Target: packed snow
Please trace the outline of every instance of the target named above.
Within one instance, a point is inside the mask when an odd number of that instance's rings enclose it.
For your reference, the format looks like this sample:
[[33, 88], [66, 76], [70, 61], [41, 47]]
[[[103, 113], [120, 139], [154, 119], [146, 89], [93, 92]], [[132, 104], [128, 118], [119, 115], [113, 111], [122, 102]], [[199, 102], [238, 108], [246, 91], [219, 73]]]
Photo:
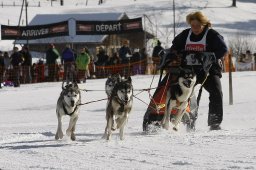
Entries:
[[[186, 132], [185, 127], [180, 124], [180, 130], [176, 132], [172, 130], [160, 130], [155, 133], [145, 134], [142, 130], [142, 124], [143, 118], [147, 105], [140, 101], [135, 99], [128, 123], [125, 129], [125, 138], [122, 142], [119, 138], [118, 132], [114, 132], [112, 140], [108, 141], [102, 138], [106, 123], [105, 116], [106, 100], [81, 106], [80, 116], [76, 127], [77, 141], [71, 141], [65, 134], [64, 139], [56, 141], [54, 136], [57, 128], [57, 119], [55, 111], [57, 100], [61, 91], [61, 82], [21, 85], [21, 88], [6, 87], [0, 90], [0, 99], [1, 103], [0, 112], [0, 169], [111, 169], [232, 169], [256, 169], [256, 130], [255, 101], [256, 91], [253, 89], [256, 78], [256, 72], [237, 72], [233, 74], [234, 104], [229, 106], [229, 97], [228, 74], [223, 74], [222, 80], [224, 95], [224, 118], [221, 131], [210, 131], [207, 125], [208, 101], [208, 93], [204, 90], [200, 103], [199, 116], [197, 123], [195, 132]], [[104, 89], [106, 79], [89, 79], [86, 84], [79, 84], [80, 88], [94, 91], [86, 92], [82, 91], [82, 103], [107, 98]], [[132, 79], [135, 91], [135, 95], [141, 89], [150, 87], [150, 82], [154, 79], [152, 87], [156, 87], [159, 76], [147, 75], [143, 76], [133, 76]], [[148, 92], [144, 92], [136, 96], [148, 104], [149, 101]], [[66, 131], [69, 119], [67, 115], [63, 122], [64, 132]]]

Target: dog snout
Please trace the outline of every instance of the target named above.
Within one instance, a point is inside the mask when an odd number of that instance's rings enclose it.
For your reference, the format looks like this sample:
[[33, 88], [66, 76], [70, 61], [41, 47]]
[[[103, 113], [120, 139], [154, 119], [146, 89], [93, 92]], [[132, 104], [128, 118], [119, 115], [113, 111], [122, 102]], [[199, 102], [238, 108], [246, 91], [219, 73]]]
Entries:
[[71, 106], [73, 107], [75, 103], [75, 101], [73, 100], [71, 100]]
[[192, 81], [191, 80], [187, 80], [188, 82], [189, 87], [190, 86]]
[[190, 79], [186, 79], [183, 84], [188, 88], [190, 88], [192, 81]]

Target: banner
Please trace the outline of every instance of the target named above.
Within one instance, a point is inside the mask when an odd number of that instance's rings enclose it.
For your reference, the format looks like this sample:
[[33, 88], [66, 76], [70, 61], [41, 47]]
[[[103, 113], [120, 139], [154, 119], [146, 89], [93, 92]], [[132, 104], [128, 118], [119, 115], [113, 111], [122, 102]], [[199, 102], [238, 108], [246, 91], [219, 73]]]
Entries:
[[1, 25], [1, 39], [4, 40], [27, 40], [43, 38], [50, 37], [60, 36], [64, 36], [69, 35], [68, 22], [69, 21], [63, 21], [65, 22], [61, 22], [52, 24], [44, 25], [24, 26], [13, 26]]
[[136, 19], [131, 19], [116, 21], [76, 21], [76, 34], [79, 35], [88, 35], [107, 34], [117, 34], [134, 32], [138, 32], [143, 31], [142, 24], [142, 18], [134, 18]]

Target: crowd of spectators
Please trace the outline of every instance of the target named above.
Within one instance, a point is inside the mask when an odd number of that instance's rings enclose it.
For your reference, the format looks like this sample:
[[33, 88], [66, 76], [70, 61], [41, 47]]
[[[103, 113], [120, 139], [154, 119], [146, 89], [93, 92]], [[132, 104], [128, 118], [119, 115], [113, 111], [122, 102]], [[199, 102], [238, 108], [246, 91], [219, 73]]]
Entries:
[[[103, 77], [107, 75], [106, 69], [100, 69], [103, 67], [110, 66], [116, 66], [121, 64], [128, 65], [129, 63], [129, 70], [126, 68], [122, 69], [126, 71], [133, 71], [137, 73], [142, 73], [141, 69], [141, 65], [135, 65], [130, 69], [130, 63], [134, 63], [140, 61], [147, 58], [147, 56], [145, 48], [142, 49], [136, 48], [131, 49], [129, 46], [129, 40], [124, 40], [120, 48], [111, 49], [107, 49], [102, 46], [97, 47], [96, 52], [97, 53], [93, 56], [87, 47], [83, 47], [75, 51], [68, 43], [62, 51], [58, 51], [54, 44], [49, 44], [48, 48], [45, 52], [45, 58], [39, 59], [36, 63], [32, 63], [32, 57], [28, 47], [24, 45], [19, 52], [18, 47], [14, 47], [12, 52], [4, 52], [0, 51], [0, 89], [4, 83], [4, 85], [10, 85], [16, 87], [20, 87], [20, 84], [30, 83], [34, 83], [46, 81], [52, 82], [56, 81], [65, 80], [67, 81], [86, 82], [86, 79], [95, 76]], [[90, 73], [89, 68], [90, 64], [93, 69], [91, 70], [92, 74]], [[99, 74], [105, 74], [102, 76]]]
[[247, 63], [256, 62], [256, 53], [254, 54], [252, 54], [250, 50], [248, 50], [244, 53], [241, 53], [238, 57], [238, 62], [245, 63]]

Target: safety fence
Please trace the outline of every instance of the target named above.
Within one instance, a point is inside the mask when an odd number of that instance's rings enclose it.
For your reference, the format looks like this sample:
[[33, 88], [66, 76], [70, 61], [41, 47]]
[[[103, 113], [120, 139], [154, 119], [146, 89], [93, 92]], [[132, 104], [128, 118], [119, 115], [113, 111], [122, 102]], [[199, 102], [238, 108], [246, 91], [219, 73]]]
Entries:
[[83, 80], [87, 78], [106, 78], [109, 74], [119, 73], [120, 75], [125, 77], [135, 75], [153, 74], [156, 66], [156, 64], [150, 63], [149, 64], [146, 59], [140, 61], [123, 64], [110, 65], [106, 66], [98, 66], [91, 62], [88, 66], [88, 70], [81, 70], [75, 67], [75, 63], [65, 63], [64, 65], [58, 64], [53, 64], [35, 63], [31, 66], [13, 66], [11, 65], [3, 67], [4, 66], [0, 66], [0, 81], [5, 85], [11, 85], [17, 81], [21, 84], [31, 83], [50, 82], [61, 81], [66, 80], [68, 75], [72, 74], [72, 80], [78, 80], [76, 81]]

